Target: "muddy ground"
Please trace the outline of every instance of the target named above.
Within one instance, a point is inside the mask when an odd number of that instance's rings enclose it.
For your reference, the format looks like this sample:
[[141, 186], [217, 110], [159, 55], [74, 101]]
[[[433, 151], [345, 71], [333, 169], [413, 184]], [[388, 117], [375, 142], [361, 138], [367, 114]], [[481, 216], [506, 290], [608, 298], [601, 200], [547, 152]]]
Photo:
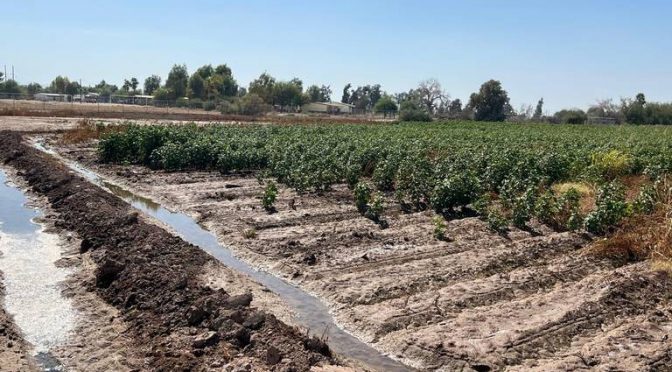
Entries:
[[[80, 265], [79, 275], [66, 285], [66, 294], [90, 297], [90, 304], [80, 307], [91, 316], [85, 319], [108, 319], [112, 326], [101, 331], [110, 337], [131, 344], [133, 355], [126, 355], [121, 370], [203, 370], [240, 368], [255, 370], [301, 371], [340, 364], [326, 344], [281, 321], [275, 316], [253, 306], [254, 292], [251, 285], [218, 263], [207, 254], [133, 212], [129, 205], [78, 177], [54, 159], [23, 144], [21, 134], [0, 131], [0, 160], [15, 171], [35, 195], [44, 197], [51, 209], [47, 217], [61, 234], [72, 233], [77, 253], [63, 260], [62, 265]], [[85, 351], [78, 354], [76, 341], [56, 353], [62, 356], [72, 352], [73, 365], [95, 367], [96, 355]], [[81, 328], [80, 341], [85, 347], [98, 342], [103, 344], [116, 342], [94, 337]], [[8, 344], [0, 344], [0, 356], [5, 357], [13, 352]], [[7, 328], [11, 336], [16, 338], [15, 328]], [[88, 362], [79, 356], [91, 358]], [[271, 300], [266, 306], [274, 306]], [[22, 355], [24, 348], [16, 354]]]
[[356, 212], [350, 191], [342, 185], [322, 195], [299, 195], [282, 187], [276, 204], [277, 212], [270, 214], [260, 207], [263, 188], [251, 175], [223, 175], [213, 172], [161, 172], [138, 166], [98, 165], [92, 145], [60, 147], [61, 153], [170, 208], [188, 213], [228, 244], [244, 259], [285, 277], [327, 301], [339, 322], [349, 331], [408, 364], [425, 370], [573, 370], [582, 369], [646, 371], [672, 370], [672, 282], [666, 273], [652, 271], [648, 262], [623, 263], [585, 254], [591, 238], [575, 233], [559, 233], [542, 226], [534, 226], [532, 231], [513, 230], [505, 236], [494, 233], [478, 218], [453, 219], [447, 222], [448, 242], [434, 239], [430, 212], [403, 213], [391, 202], [385, 213], [391, 227], [383, 230]]

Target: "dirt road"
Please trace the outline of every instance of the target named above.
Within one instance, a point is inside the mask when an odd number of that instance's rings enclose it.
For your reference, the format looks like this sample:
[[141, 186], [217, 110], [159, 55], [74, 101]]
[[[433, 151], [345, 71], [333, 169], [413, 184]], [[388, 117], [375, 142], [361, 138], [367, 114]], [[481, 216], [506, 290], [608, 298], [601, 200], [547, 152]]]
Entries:
[[343, 186], [322, 195], [299, 195], [281, 188], [276, 213], [270, 214], [260, 207], [263, 188], [254, 177], [203, 172], [164, 173], [141, 167], [96, 164], [93, 148], [84, 146], [60, 149], [70, 157], [171, 208], [187, 212], [229, 244], [246, 260], [282, 275], [327, 301], [338, 320], [350, 331], [409, 364], [426, 370], [572, 370], [576, 369], [625, 370], [670, 370], [672, 363], [672, 303], [672, 282], [666, 273], [652, 272], [648, 262], [623, 264], [585, 254], [589, 239], [576, 233], [557, 233], [540, 225], [532, 232], [513, 230], [506, 236], [494, 234], [477, 217], [447, 221], [448, 242], [434, 239], [430, 213], [404, 213], [390, 206], [385, 213], [391, 227], [383, 230], [357, 213], [350, 192]]

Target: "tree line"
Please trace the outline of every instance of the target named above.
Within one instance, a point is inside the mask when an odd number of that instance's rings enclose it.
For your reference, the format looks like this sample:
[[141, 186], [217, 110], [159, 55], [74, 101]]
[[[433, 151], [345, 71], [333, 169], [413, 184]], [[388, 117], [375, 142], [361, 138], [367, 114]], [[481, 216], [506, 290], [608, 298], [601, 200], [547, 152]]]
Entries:
[[[37, 83], [22, 85], [0, 74], [0, 93], [33, 95], [42, 92], [74, 95], [79, 94], [96, 93], [103, 97], [146, 95], [152, 96], [156, 102], [171, 102], [176, 105], [246, 115], [257, 115], [271, 110], [293, 112], [300, 111], [303, 105], [314, 102], [329, 102], [333, 100], [334, 93], [329, 85], [312, 85], [305, 88], [301, 79], [279, 80], [265, 72], [244, 87], [240, 86], [234, 77], [232, 70], [226, 64], [201, 66], [190, 75], [185, 64], [175, 64], [170, 70], [165, 81], [157, 74], [145, 78], [143, 86], [136, 77], [125, 78], [121, 87], [102, 80], [94, 86], [81, 86], [79, 82], [58, 75], [46, 88]], [[497, 80], [490, 80], [482, 84], [477, 92], [472, 93], [465, 104], [459, 99], [452, 99], [435, 78], [420, 82], [417, 87], [404, 92], [391, 94], [382, 90], [380, 83], [354, 87], [350, 83], [342, 88], [340, 102], [352, 105], [356, 113], [376, 113], [386, 115], [398, 115], [401, 121], [429, 121], [435, 119], [454, 119], [484, 121], [523, 121], [582, 124], [595, 119], [599, 122], [642, 124], [659, 124], [672, 125], [672, 103], [647, 102], [644, 94], [639, 93], [633, 99], [625, 98], [616, 103], [611, 100], [599, 101], [587, 110], [575, 109], [563, 109], [549, 116], [543, 112], [544, 100], [540, 99], [534, 108], [530, 105], [523, 105], [517, 110], [511, 106], [508, 93]]]

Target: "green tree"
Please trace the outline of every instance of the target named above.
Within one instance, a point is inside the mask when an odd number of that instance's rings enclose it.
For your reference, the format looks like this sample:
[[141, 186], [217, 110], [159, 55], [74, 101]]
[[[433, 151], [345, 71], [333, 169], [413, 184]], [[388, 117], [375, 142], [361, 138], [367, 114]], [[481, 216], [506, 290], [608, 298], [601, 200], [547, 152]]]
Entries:
[[238, 109], [240, 114], [247, 115], [259, 115], [270, 110], [270, 107], [265, 103], [261, 97], [256, 94], [252, 93], [246, 95], [239, 100], [238, 105]]
[[68, 83], [65, 89], [65, 94], [72, 95], [80, 94], [82, 92], [81, 90], [81, 86], [77, 81], [73, 81]]
[[192, 75], [189, 79], [189, 84], [190, 98], [195, 98], [204, 99], [206, 94], [206, 85], [203, 77], [197, 72]]
[[136, 92], [139, 85], [139, 82], [137, 78], [133, 77], [130, 81], [132, 90], [135, 92]]
[[397, 113], [398, 107], [396, 103], [392, 97], [388, 95], [383, 95], [376, 103], [374, 106], [374, 111], [377, 113], [382, 113], [386, 116], [389, 114]]
[[568, 124], [584, 124], [587, 119], [587, 114], [583, 110], [577, 109], [570, 109], [572, 110], [563, 109], [563, 110], [556, 112], [553, 117], [553, 122], [557, 123]]
[[212, 66], [209, 64], [201, 67], [196, 70], [192, 76], [192, 79], [194, 75], [199, 75], [202, 79], [204, 81], [208, 79], [210, 77], [215, 73], [215, 71]]
[[276, 84], [276, 80], [268, 73], [264, 72], [256, 79], [252, 81], [249, 85], [248, 94], [250, 93], [255, 94], [260, 97], [263, 101], [267, 103], [272, 104], [274, 89], [274, 85]]
[[428, 122], [432, 120], [430, 114], [426, 111], [426, 107], [418, 102], [418, 100], [410, 99], [402, 102], [401, 101], [399, 113], [400, 120], [405, 121], [423, 121]]
[[226, 64], [223, 64], [219, 65], [215, 68], [214, 73], [219, 75], [233, 77], [232, 71]]
[[43, 88], [42, 87], [40, 84], [36, 83], [31, 83], [26, 86], [26, 90], [29, 95], [33, 95], [41, 92]]
[[273, 97], [271, 103], [286, 107], [299, 106], [303, 104], [303, 96], [302, 87], [300, 83], [294, 80], [287, 82], [276, 82], [273, 89]]
[[505, 121], [508, 112], [511, 111], [508, 94], [502, 87], [501, 82], [494, 80], [490, 80], [482, 85], [478, 93], [473, 93], [470, 98], [469, 106], [474, 112], [474, 118], [478, 121]]
[[167, 80], [166, 78], [165, 88], [172, 92], [173, 97], [170, 99], [185, 97], [187, 93], [187, 89], [189, 76], [187, 70], [186, 65], [179, 65], [175, 64], [172, 68], [168, 75]]
[[331, 99], [331, 94], [332, 92], [329, 86], [323, 85], [319, 87], [316, 85], [312, 85], [306, 89], [306, 100], [309, 102], [329, 102]]
[[165, 101], [172, 100], [174, 96], [174, 93], [169, 90], [170, 89], [163, 87], [161, 87], [153, 91], [154, 100], [157, 101]]
[[449, 117], [454, 119], [462, 117], [463, 112], [462, 107], [462, 103], [460, 99], [456, 99], [452, 101], [451, 101], [449, 105], [448, 106], [448, 115]]
[[542, 97], [538, 102], [533, 115], [532, 119], [536, 121], [538, 121], [542, 119], [543, 111], [543, 107], [544, 101]]
[[154, 91], [160, 87], [161, 85], [161, 77], [157, 75], [152, 75], [148, 77], [147, 77], [144, 82], [144, 94], [149, 95], [153, 95]]
[[352, 85], [349, 82], [343, 89], [342, 93], [342, 97], [341, 102], [344, 103], [350, 103], [351, 94], [350, 91]]
[[93, 91], [94, 91], [104, 97], [108, 97], [117, 92], [119, 88], [115, 85], [113, 85], [107, 84], [105, 80], [101, 80], [101, 82], [94, 87]]
[[11, 79], [2, 82], [0, 82], [0, 91], [1, 93], [12, 94], [17, 94], [21, 93], [21, 90], [19, 84], [15, 81]]
[[51, 83], [50, 86], [49, 91], [53, 93], [64, 94], [66, 93], [67, 86], [70, 84], [69, 78], [58, 75]]

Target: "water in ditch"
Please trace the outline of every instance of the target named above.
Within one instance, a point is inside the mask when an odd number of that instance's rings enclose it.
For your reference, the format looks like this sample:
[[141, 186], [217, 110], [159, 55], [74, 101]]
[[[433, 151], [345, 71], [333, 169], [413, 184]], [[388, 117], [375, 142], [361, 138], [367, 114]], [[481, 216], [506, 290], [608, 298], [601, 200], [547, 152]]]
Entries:
[[72, 330], [75, 322], [75, 312], [69, 299], [63, 298], [57, 284], [65, 279], [70, 272], [66, 269], [56, 267], [55, 263], [61, 256], [58, 236], [44, 232], [42, 226], [34, 222], [35, 218], [40, 216], [40, 212], [27, 206], [27, 199], [21, 190], [7, 182], [6, 174], [0, 169], [0, 270], [3, 274], [3, 284], [5, 288], [4, 306], [22, 332], [24, 339], [32, 345], [34, 359], [42, 371], [62, 371], [61, 363], [48, 352], [53, 348], [63, 344]]
[[126, 201], [135, 208], [153, 217], [167, 225], [184, 240], [199, 247], [229, 267], [247, 275], [281, 297], [296, 314], [297, 323], [319, 335], [328, 335], [328, 343], [335, 352], [363, 363], [368, 367], [382, 371], [408, 371], [412, 369], [385, 355], [341, 329], [334, 321], [326, 305], [317, 298], [276, 276], [256, 269], [234, 256], [229, 248], [219, 243], [215, 235], [202, 227], [191, 217], [185, 214], [168, 210], [152, 200], [138, 196], [131, 191], [107, 181], [101, 176], [81, 165], [61, 157], [53, 151], [38, 143], [37, 148], [58, 157], [73, 170], [88, 180]]

